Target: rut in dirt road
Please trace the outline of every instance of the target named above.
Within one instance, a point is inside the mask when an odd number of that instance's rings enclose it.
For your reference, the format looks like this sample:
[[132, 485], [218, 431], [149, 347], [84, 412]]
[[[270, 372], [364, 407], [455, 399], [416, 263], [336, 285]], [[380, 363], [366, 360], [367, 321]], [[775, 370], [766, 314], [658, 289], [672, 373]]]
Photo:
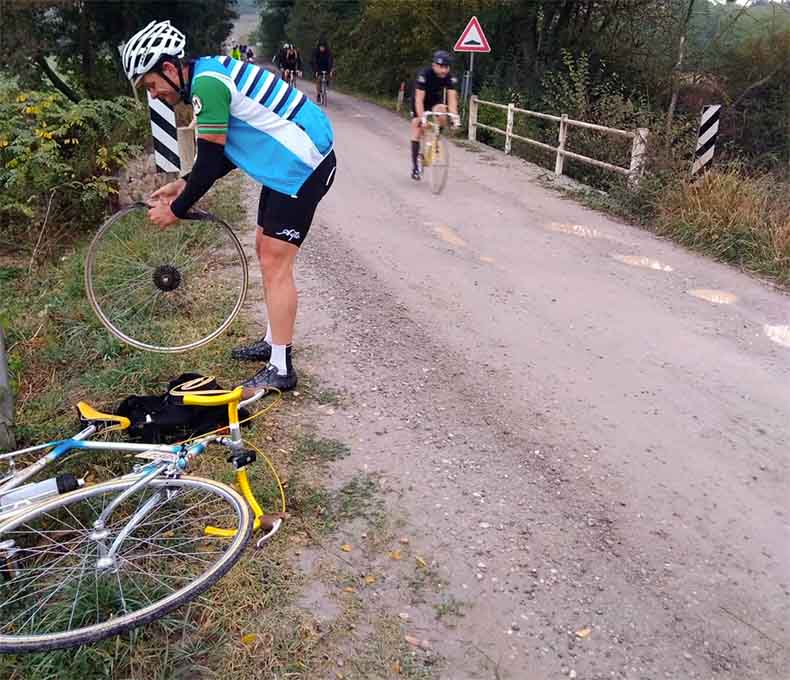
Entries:
[[[416, 605], [404, 632], [413, 629], [445, 658], [441, 678], [721, 678], [767, 680], [787, 678], [790, 610], [788, 460], [790, 433], [790, 350], [765, 335], [764, 328], [790, 323], [788, 298], [754, 280], [570, 202], [539, 185], [537, 169], [492, 150], [453, 148], [449, 184], [439, 198], [409, 177], [408, 124], [391, 113], [330, 91], [328, 111], [335, 129], [338, 170], [334, 188], [322, 203], [299, 261], [300, 308], [296, 347], [313, 346], [318, 358], [301, 360], [321, 381], [350, 393], [346, 408], [320, 420], [321, 429], [352, 444], [353, 455], [337, 466], [338, 476], [363, 469], [383, 475], [393, 510], [404, 511], [420, 551], [434, 561], [449, 593], [466, 607], [452, 629]], [[403, 584], [390, 582], [380, 586], [380, 600], [400, 607], [407, 596]]]

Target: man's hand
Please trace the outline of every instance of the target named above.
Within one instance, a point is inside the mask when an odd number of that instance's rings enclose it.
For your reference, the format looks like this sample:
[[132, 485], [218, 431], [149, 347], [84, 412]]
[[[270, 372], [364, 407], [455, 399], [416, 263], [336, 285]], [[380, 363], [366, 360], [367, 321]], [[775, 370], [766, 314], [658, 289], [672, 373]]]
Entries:
[[168, 204], [180, 195], [186, 185], [186, 181], [183, 179], [178, 179], [163, 186], [151, 194], [150, 199], [157, 203], [164, 202]]
[[150, 220], [161, 228], [165, 228], [177, 222], [179, 218], [174, 215], [170, 207], [169, 202], [164, 202], [160, 201], [148, 210], [148, 216]]

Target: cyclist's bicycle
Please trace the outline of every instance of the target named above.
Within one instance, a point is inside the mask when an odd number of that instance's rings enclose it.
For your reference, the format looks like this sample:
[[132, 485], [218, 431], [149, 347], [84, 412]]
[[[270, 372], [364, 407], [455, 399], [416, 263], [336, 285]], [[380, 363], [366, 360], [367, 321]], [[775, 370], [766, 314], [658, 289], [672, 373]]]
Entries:
[[294, 85], [297, 73], [295, 69], [283, 69], [281, 77], [288, 85]]
[[[240, 557], [253, 532], [263, 527], [267, 530], [258, 542], [259, 547], [281, 527], [282, 518], [267, 517], [251, 491], [246, 469], [255, 459], [255, 450], [244, 443], [240, 431], [239, 409], [263, 397], [263, 391], [245, 400], [240, 386], [232, 391], [180, 392], [184, 404], [198, 407], [228, 405], [229, 427], [172, 446], [90, 440], [95, 435], [129, 427], [128, 418], [102, 413], [82, 401], [77, 405], [84, 428], [73, 437], [0, 455], [11, 468], [0, 480], [0, 653], [43, 651], [92, 643], [156, 620], [199, 595], [226, 574]], [[128, 474], [94, 485], [64, 474], [43, 482], [30, 482], [41, 470], [71, 453], [88, 450], [134, 455], [139, 461]], [[187, 474], [191, 461], [213, 443], [224, 448], [235, 470], [238, 492], [223, 483]], [[47, 454], [25, 468], [17, 469], [18, 457], [44, 450]], [[282, 511], [286, 510], [283, 488], [268, 458], [264, 457], [278, 483]], [[263, 414], [278, 401], [279, 397], [253, 417]]]
[[326, 107], [327, 105], [327, 97], [328, 85], [329, 73], [326, 71], [321, 71], [319, 75], [318, 101], [319, 105]]
[[430, 176], [431, 189], [434, 194], [438, 194], [445, 188], [449, 170], [449, 145], [443, 137], [442, 131], [441, 118], [447, 119], [449, 117], [456, 125], [460, 123], [460, 117], [456, 114], [442, 112], [426, 111], [421, 118], [425, 131], [422, 136], [420, 156], [420, 174], [424, 175], [426, 167]]

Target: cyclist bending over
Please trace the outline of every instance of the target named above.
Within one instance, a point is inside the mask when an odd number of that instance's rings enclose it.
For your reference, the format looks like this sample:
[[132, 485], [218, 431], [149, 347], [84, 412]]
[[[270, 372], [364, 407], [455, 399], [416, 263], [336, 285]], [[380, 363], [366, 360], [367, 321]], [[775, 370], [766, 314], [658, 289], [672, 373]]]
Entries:
[[412, 109], [411, 137], [412, 179], [420, 180], [420, 173], [418, 159], [420, 144], [420, 139], [423, 133], [421, 116], [427, 111], [448, 112], [458, 115], [458, 82], [455, 76], [450, 75], [450, 65], [453, 60], [452, 55], [445, 51], [440, 50], [434, 53], [431, 66], [419, 71], [416, 78]]
[[333, 71], [334, 64], [332, 52], [329, 48], [326, 40], [321, 38], [313, 52], [311, 63], [316, 83], [316, 101], [319, 101], [321, 73], [326, 71], [328, 80]]

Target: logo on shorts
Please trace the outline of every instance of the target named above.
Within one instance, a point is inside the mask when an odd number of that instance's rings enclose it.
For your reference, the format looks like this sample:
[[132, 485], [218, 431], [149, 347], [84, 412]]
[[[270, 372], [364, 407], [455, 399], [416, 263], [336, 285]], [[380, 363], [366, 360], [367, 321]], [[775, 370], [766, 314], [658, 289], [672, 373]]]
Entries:
[[195, 116], [201, 112], [202, 108], [202, 102], [200, 98], [195, 94], [192, 98], [192, 103]]
[[294, 229], [285, 229], [275, 234], [277, 236], [282, 236], [287, 237], [289, 242], [296, 240], [300, 240], [301, 236], [300, 232]]

